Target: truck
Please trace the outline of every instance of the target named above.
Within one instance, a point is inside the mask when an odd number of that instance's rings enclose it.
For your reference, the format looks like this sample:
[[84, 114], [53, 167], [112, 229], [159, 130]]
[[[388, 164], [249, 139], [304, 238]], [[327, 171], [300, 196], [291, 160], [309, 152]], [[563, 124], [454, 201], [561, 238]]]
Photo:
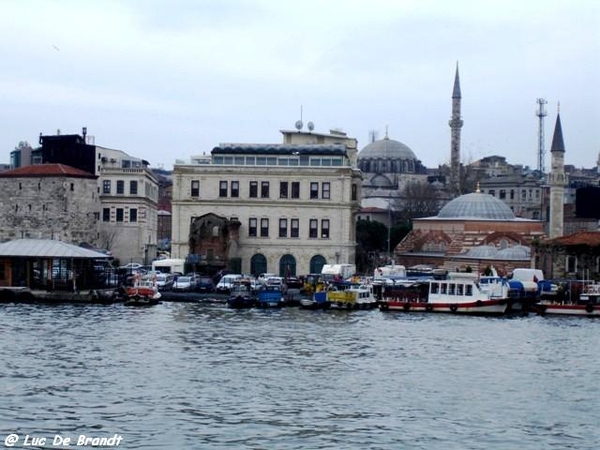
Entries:
[[163, 273], [171, 273], [169, 274], [179, 273], [183, 274], [185, 261], [184, 259], [163, 259], [159, 260], [152, 261], [152, 270], [157, 271]]
[[345, 280], [353, 276], [356, 272], [356, 266], [353, 264], [324, 264], [321, 271], [322, 279], [326, 281], [338, 281]]

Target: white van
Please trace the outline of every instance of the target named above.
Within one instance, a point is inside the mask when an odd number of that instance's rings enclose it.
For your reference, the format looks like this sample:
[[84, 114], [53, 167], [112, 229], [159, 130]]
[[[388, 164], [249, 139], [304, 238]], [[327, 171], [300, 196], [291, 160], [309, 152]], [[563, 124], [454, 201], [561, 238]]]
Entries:
[[233, 284], [235, 280], [242, 278], [242, 274], [228, 274], [223, 276], [217, 284], [215, 290], [219, 293], [229, 293]]

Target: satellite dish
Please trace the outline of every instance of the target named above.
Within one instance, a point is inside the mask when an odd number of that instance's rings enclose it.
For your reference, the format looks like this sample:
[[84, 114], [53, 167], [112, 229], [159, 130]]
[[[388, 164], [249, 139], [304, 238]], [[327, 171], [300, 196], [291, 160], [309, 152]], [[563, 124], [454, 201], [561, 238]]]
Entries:
[[311, 121], [309, 121], [307, 125], [307, 126], [309, 130], [309, 131], [313, 131], [314, 129], [314, 123]]
[[302, 120], [298, 120], [297, 122], [296, 120], [295, 126], [298, 131], [302, 130], [303, 124]]

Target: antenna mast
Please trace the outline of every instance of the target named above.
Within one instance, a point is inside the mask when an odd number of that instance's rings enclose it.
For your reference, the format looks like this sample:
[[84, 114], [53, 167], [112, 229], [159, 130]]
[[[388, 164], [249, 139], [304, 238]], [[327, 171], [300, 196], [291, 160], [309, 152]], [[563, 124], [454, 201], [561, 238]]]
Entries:
[[538, 144], [538, 170], [541, 174], [545, 174], [544, 154], [545, 156], [544, 139], [544, 118], [547, 114], [544, 109], [544, 105], [548, 102], [542, 98], [538, 98], [536, 101], [539, 107], [536, 114], [539, 119]]

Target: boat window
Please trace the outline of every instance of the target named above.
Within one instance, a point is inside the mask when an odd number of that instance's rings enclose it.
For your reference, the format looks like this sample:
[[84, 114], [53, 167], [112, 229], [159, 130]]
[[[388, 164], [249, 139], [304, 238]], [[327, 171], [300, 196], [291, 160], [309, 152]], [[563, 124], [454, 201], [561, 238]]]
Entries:
[[457, 290], [456, 294], [460, 296], [462, 296], [464, 292], [464, 285], [460, 284], [457, 285]]
[[442, 294], [446, 294], [447, 292], [447, 285], [446, 283], [442, 283], [441, 286], [440, 293]]
[[471, 285], [466, 285], [466, 290], [465, 295], [470, 296], [474, 295], [473, 294], [472, 287]]
[[450, 285], [449, 283], [448, 294], [451, 295], [455, 295], [455, 285], [456, 284], [452, 283]]
[[431, 293], [433, 294], [437, 294], [439, 290], [439, 284], [437, 283], [431, 283]]

